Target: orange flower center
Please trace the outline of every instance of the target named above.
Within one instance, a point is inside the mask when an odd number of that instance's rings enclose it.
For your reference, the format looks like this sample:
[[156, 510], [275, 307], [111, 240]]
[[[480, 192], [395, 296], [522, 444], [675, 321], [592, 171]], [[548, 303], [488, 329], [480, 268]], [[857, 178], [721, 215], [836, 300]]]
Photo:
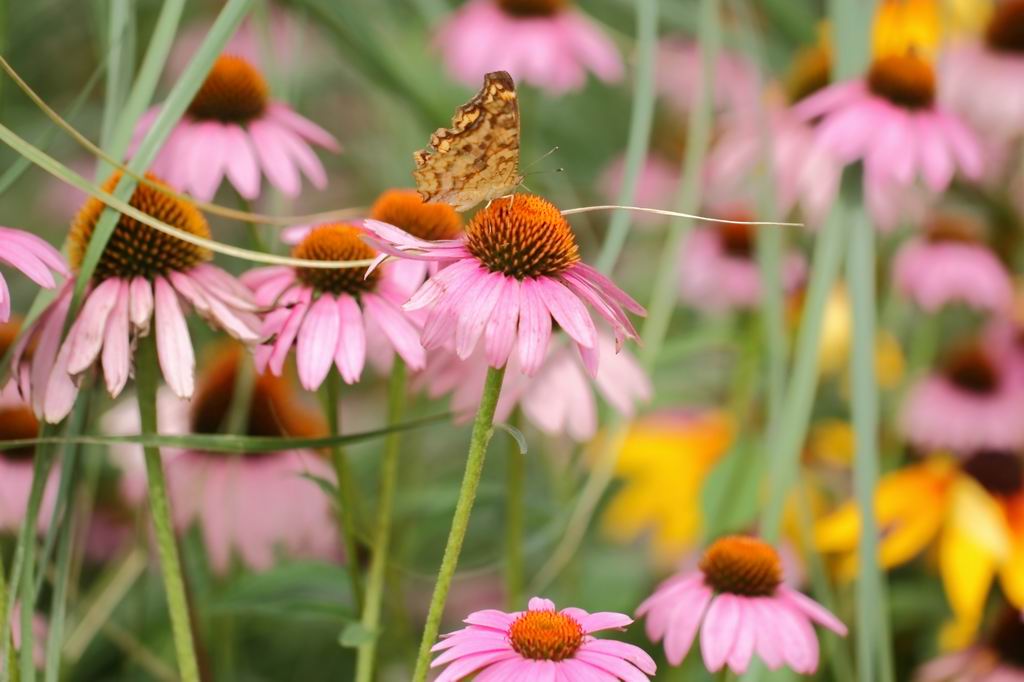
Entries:
[[980, 240], [983, 228], [977, 221], [967, 216], [948, 213], [943, 213], [934, 217], [927, 226], [927, 240], [933, 243], [954, 243], [977, 244]]
[[440, 203], [426, 204], [418, 192], [414, 190], [394, 189], [382, 193], [371, 208], [370, 217], [395, 226], [420, 239], [431, 241], [455, 239], [460, 233], [462, 228], [461, 218], [451, 205]]
[[985, 451], [975, 454], [962, 464], [962, 470], [973, 478], [989, 492], [993, 495], [1003, 497], [1009, 497], [1024, 491], [1024, 461], [1019, 453], [1012, 452]]
[[[11, 405], [0, 408], [0, 442], [35, 438], [38, 433], [38, 423], [32, 410], [28, 405]], [[8, 460], [21, 460], [30, 459], [34, 453], [34, 446], [14, 448], [0, 451], [0, 456]]]
[[466, 228], [466, 245], [469, 251], [491, 271], [505, 274], [521, 280], [527, 277], [556, 276], [580, 261], [579, 250], [572, 229], [556, 207], [545, 199], [534, 195], [516, 194], [511, 197], [494, 200], [489, 206], [477, 212]]
[[957, 387], [969, 393], [980, 395], [986, 395], [994, 392], [999, 388], [1000, 378], [998, 370], [989, 354], [982, 348], [976, 344], [969, 344], [953, 351], [946, 360], [944, 371], [945, 376]]
[[768, 596], [773, 594], [782, 581], [782, 566], [776, 550], [761, 540], [747, 536], [728, 536], [718, 540], [708, 548], [701, 560], [699, 566], [704, 575], [706, 583], [716, 591], [746, 596]]
[[[267, 373], [255, 377], [249, 402], [245, 432], [246, 436], [285, 437], [312, 437], [326, 434], [325, 426], [317, 411], [306, 409], [290, 388], [287, 380]], [[234, 400], [238, 367], [243, 351], [238, 343], [225, 342], [218, 345], [199, 378], [195, 395], [190, 406], [190, 424], [192, 432], [198, 434], [214, 434], [223, 432]]]
[[1007, 0], [997, 6], [986, 31], [986, 42], [993, 51], [1020, 54], [1024, 53], [1024, 0]]
[[929, 63], [913, 54], [887, 56], [877, 59], [872, 65], [867, 78], [869, 89], [875, 94], [888, 100], [898, 106], [910, 109], [922, 109], [932, 107], [935, 95], [935, 76], [933, 68]]
[[538, 660], [560, 661], [572, 657], [584, 641], [584, 633], [580, 624], [568, 615], [551, 611], [526, 611], [511, 624], [509, 631], [509, 640], [514, 650], [527, 659]]
[[188, 112], [192, 117], [199, 119], [210, 119], [225, 122], [243, 123], [261, 116], [266, 108], [269, 96], [269, 88], [261, 73], [243, 58], [231, 55], [223, 55], [218, 58], [204, 82], [189, 105]]
[[[112, 277], [128, 278], [142, 276], [150, 279], [173, 270], [185, 271], [211, 258], [212, 254], [207, 250], [185, 242], [150, 227], [122, 214], [106, 246], [94, 273], [94, 279], [100, 281]], [[150, 186], [138, 184], [129, 202], [131, 206], [172, 226], [204, 238], [210, 238], [209, 227], [203, 215], [192, 205]], [[80, 267], [96, 225], [105, 206], [99, 199], [90, 196], [71, 223], [69, 259], [75, 269]], [[122, 175], [118, 170], [103, 185], [104, 190], [112, 193]], [[147, 173], [146, 178], [166, 186], [151, 173]]]
[[507, 13], [516, 16], [551, 16], [567, 8], [571, 0], [497, 0], [499, 6]]
[[[362, 240], [362, 229], [346, 224], [326, 224], [313, 228], [292, 251], [292, 257], [310, 260], [329, 261], [343, 261], [372, 259], [377, 256], [376, 251]], [[336, 295], [344, 293], [355, 295], [368, 291], [372, 291], [381, 274], [379, 268], [366, 277], [366, 267], [333, 269], [301, 268], [296, 269], [298, 279], [318, 291], [331, 293]]]
[[801, 50], [794, 59], [785, 82], [785, 89], [787, 97], [790, 103], [796, 103], [827, 86], [831, 81], [832, 60], [830, 51], [822, 46], [818, 45]]

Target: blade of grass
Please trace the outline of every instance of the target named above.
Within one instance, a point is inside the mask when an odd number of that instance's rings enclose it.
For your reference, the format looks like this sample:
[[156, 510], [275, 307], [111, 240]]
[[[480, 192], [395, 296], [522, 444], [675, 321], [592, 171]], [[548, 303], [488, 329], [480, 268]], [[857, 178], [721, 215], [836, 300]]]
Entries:
[[[109, 146], [112, 134], [116, 130], [130, 84], [134, 62], [135, 25], [132, 0], [112, 0], [96, 6], [99, 11], [106, 10], [109, 14], [108, 18], [106, 58], [108, 62], [100, 140], [103, 146]], [[97, 166], [95, 178], [98, 183], [113, 170], [102, 163]]]

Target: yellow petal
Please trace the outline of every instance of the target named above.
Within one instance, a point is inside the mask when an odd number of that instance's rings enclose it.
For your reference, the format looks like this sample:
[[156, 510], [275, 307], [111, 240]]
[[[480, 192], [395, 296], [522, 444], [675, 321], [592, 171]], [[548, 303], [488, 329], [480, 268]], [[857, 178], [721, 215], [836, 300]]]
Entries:
[[1017, 608], [1024, 611], [1024, 537], [1020, 537], [1000, 569], [1000, 582], [1007, 599]]
[[911, 53], [930, 58], [934, 56], [939, 47], [943, 34], [942, 13], [937, 0], [883, 0], [876, 13], [873, 34], [873, 53], [875, 57], [901, 56]]
[[960, 476], [953, 485], [951, 493], [950, 514], [950, 524], [953, 530], [970, 535], [972, 541], [1000, 561], [1006, 558], [1010, 550], [1010, 532], [1001, 505], [973, 479], [966, 476]]
[[939, 566], [944, 587], [952, 610], [961, 631], [970, 629], [972, 623], [975, 627], [980, 622], [986, 600], [996, 572], [996, 559], [984, 545], [975, 541], [970, 532], [958, 527], [948, 527], [943, 534], [940, 544]]

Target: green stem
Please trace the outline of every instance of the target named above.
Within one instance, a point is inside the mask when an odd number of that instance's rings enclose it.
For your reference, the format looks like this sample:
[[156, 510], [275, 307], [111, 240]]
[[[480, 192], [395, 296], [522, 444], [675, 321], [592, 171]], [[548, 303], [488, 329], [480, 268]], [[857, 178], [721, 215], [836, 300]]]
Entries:
[[[881, 633], [887, 631], [887, 610], [882, 589], [884, 578], [878, 560], [878, 528], [874, 508], [874, 497], [878, 479], [879, 398], [875, 370], [876, 311], [875, 306], [875, 230], [858, 209], [850, 233], [847, 269], [853, 316], [853, 343], [851, 363], [852, 395], [851, 413], [855, 436], [854, 486], [861, 522], [858, 546], [858, 578], [856, 586], [856, 604], [858, 680], [876, 680], [875, 659], [881, 655], [881, 647], [876, 653], [875, 645], [888, 646], [888, 637], [881, 638]], [[881, 679], [892, 679], [892, 671], [881, 670]]]
[[[356, 682], [372, 682], [377, 646], [381, 636], [379, 630], [387, 570], [395, 492], [397, 480], [401, 437], [396, 431], [388, 436], [381, 468], [377, 517], [373, 540], [373, 552], [367, 584], [366, 597], [361, 622], [364, 629], [373, 636], [357, 649]], [[389, 383], [388, 424], [393, 425], [401, 421], [405, 409], [406, 391], [406, 364], [396, 356]]]
[[769, 543], [777, 540], [780, 532], [785, 501], [799, 466], [799, 456], [809, 424], [818, 377], [819, 346], [824, 312], [829, 294], [837, 278], [842, 254], [844, 224], [838, 207], [832, 213], [817, 237], [806, 301], [797, 337], [794, 365], [778, 422], [778, 428], [773, 430], [769, 454], [773, 459], [771, 467], [770, 493], [762, 524], [762, 535]]
[[230, 406], [223, 427], [225, 434], [244, 435], [248, 433], [251, 405], [256, 376], [254, 365], [250, 354], [244, 350], [240, 350], [230, 399]]
[[524, 560], [523, 553], [524, 531], [524, 503], [525, 457], [515, 444], [511, 444], [507, 449], [505, 528], [505, 592], [506, 608], [510, 611], [520, 610], [524, 587]]
[[[144, 447], [151, 513], [170, 618], [179, 672], [184, 682], [199, 682], [199, 675], [187, 600], [179, 555], [171, 519], [171, 514], [159, 447]], [[156, 400], [158, 364], [154, 334], [139, 339], [135, 360], [138, 401], [142, 433], [158, 433]]]
[[[364, 601], [363, 583], [358, 561], [357, 526], [357, 506], [352, 474], [344, 448], [338, 444], [330, 448], [331, 458], [336, 477], [337, 511], [343, 541], [346, 551], [346, 563], [350, 578], [356, 610], [362, 612]], [[330, 435], [339, 436], [341, 432], [339, 390], [340, 376], [332, 370], [325, 381], [325, 411]]]
[[[625, 162], [622, 185], [617, 200], [620, 205], [629, 205], [633, 203], [642, 166], [648, 151], [653, 124], [655, 103], [655, 67], [657, 54], [658, 0], [635, 0], [636, 20], [636, 63], [631, 118], [625, 155]], [[631, 221], [631, 213], [620, 209], [613, 214], [602, 249], [595, 263], [596, 268], [604, 272], [611, 272], [625, 244]]]
[[445, 604], [468, 527], [470, 516], [482, 474], [488, 444], [493, 434], [493, 420], [505, 371], [504, 367], [500, 369], [489, 368], [485, 381], [483, 393], [474, 421], [464, 474], [449, 534], [431, 601], [417, 659], [413, 678], [414, 682], [424, 682], [428, 671], [431, 649], [437, 637]]

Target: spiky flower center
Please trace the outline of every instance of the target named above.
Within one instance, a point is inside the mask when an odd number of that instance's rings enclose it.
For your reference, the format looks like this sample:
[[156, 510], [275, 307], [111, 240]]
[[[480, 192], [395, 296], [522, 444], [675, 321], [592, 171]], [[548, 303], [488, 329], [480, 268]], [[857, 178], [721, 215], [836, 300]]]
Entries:
[[[210, 259], [212, 255], [209, 251], [168, 235], [125, 215], [121, 215], [95, 270], [94, 279], [100, 281], [112, 277], [128, 278], [140, 276], [150, 279], [171, 271], [187, 271], [199, 263]], [[129, 202], [132, 207], [172, 226], [204, 238], [210, 238], [209, 227], [203, 215], [192, 205], [148, 185], [138, 184]], [[69, 256], [72, 267], [80, 268], [97, 223], [105, 206], [99, 199], [90, 196], [71, 223]], [[121, 176], [119, 171], [103, 184], [104, 191], [113, 192]], [[167, 186], [152, 174], [146, 174], [147, 179]]]
[[926, 235], [929, 242], [936, 243], [955, 243], [976, 244], [981, 240], [982, 227], [978, 222], [966, 216], [944, 213], [933, 218], [927, 227]]
[[461, 218], [451, 205], [441, 203], [425, 204], [419, 192], [413, 190], [394, 189], [382, 193], [371, 208], [370, 218], [391, 224], [420, 239], [431, 241], [455, 239], [460, 233], [462, 228]]
[[999, 496], [1012, 496], [1024, 490], [1024, 461], [1019, 453], [996, 451], [983, 451], [973, 455], [963, 463], [962, 470], [974, 479], [991, 494]]
[[584, 633], [581, 625], [573, 618], [565, 614], [552, 611], [526, 611], [515, 620], [510, 627], [508, 636], [513, 649], [525, 658], [535, 660], [561, 661], [572, 657], [584, 641]]
[[[309, 437], [321, 435], [326, 431], [316, 412], [305, 409], [299, 404], [286, 379], [266, 373], [255, 377], [249, 401], [244, 435], [274, 437]], [[192, 432], [198, 434], [215, 434], [224, 432], [235, 398], [235, 391], [238, 366], [244, 352], [238, 344], [232, 342], [217, 348], [199, 377], [196, 392], [190, 406], [190, 424]]]
[[992, 647], [1002, 662], [1024, 671], [1024, 622], [1019, 611], [1007, 608], [1002, 615], [992, 635]]
[[[0, 442], [35, 438], [38, 434], [38, 423], [30, 406], [26, 405], [9, 405], [0, 408]], [[9, 460], [23, 460], [30, 459], [34, 453], [34, 447], [27, 446], [0, 451], [0, 457]]]
[[796, 103], [827, 86], [831, 81], [831, 73], [832, 63], [831, 52], [825, 47], [818, 45], [801, 50], [797, 55], [791, 65], [785, 83], [785, 89], [787, 97], [790, 103]]
[[507, 13], [516, 16], [551, 16], [563, 10], [569, 6], [571, 0], [498, 0], [499, 6]]
[[999, 388], [1000, 380], [999, 372], [993, 360], [985, 350], [976, 344], [971, 344], [955, 350], [950, 354], [945, 363], [944, 372], [949, 381], [959, 388], [969, 393], [981, 396], [992, 394]]
[[[729, 257], [748, 260], [753, 257], [755, 248], [755, 234], [752, 226], [739, 224], [719, 224], [718, 230], [723, 249]], [[732, 215], [729, 219], [748, 219], [747, 216]]]
[[1024, 0], [1006, 0], [998, 6], [989, 22], [986, 32], [986, 42], [993, 51], [1019, 54], [1024, 54]]
[[579, 250], [572, 229], [556, 207], [545, 199], [534, 195], [517, 194], [510, 197], [498, 199], [477, 213], [466, 228], [466, 248], [492, 272], [499, 272], [521, 280], [527, 277], [556, 276], [580, 261]]
[[[309, 260], [330, 261], [341, 261], [373, 259], [378, 254], [361, 239], [362, 231], [357, 227], [346, 224], [327, 224], [313, 228], [292, 251], [293, 257]], [[298, 279], [318, 291], [330, 293], [335, 295], [344, 293], [354, 295], [367, 291], [372, 291], [380, 275], [379, 269], [366, 276], [366, 267], [333, 269], [301, 268], [296, 269]]]
[[782, 581], [782, 565], [776, 550], [761, 540], [747, 536], [727, 536], [716, 541], [706, 551], [700, 562], [699, 566], [704, 575], [706, 584], [716, 591], [745, 596], [771, 596]]
[[269, 88], [262, 74], [245, 59], [232, 55], [222, 55], [216, 61], [204, 82], [189, 105], [188, 112], [194, 119], [215, 120], [227, 123], [244, 123], [261, 116], [266, 109], [269, 97]]
[[873, 93], [888, 100], [898, 106], [908, 109], [923, 109], [933, 106], [935, 95], [935, 76], [933, 67], [925, 60], [913, 54], [882, 56], [871, 65], [867, 80], [869, 88]]

